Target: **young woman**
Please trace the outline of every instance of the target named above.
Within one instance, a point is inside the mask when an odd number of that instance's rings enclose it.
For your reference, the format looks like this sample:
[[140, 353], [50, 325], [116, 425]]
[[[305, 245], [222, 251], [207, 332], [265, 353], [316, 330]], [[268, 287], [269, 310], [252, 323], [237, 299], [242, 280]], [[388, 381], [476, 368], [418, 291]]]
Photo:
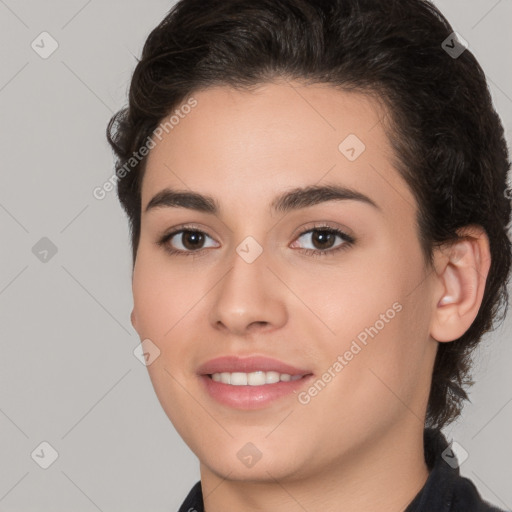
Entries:
[[511, 263], [511, 244], [507, 231], [512, 208], [506, 186], [509, 163], [501, 122], [493, 107], [481, 66], [437, 9], [425, 0], [181, 0], [149, 36], [131, 82], [129, 106], [112, 118], [107, 134], [116, 154], [118, 196], [130, 220], [133, 255], [133, 325], [143, 342], [149, 374], [162, 407], [181, 436], [200, 460], [200, 477], [180, 511], [421, 511], [438, 512], [499, 510], [484, 502], [473, 483], [460, 475], [455, 450], [440, 430], [460, 415], [470, 376], [470, 353], [494, 323], [499, 306], [506, 302], [506, 285]]

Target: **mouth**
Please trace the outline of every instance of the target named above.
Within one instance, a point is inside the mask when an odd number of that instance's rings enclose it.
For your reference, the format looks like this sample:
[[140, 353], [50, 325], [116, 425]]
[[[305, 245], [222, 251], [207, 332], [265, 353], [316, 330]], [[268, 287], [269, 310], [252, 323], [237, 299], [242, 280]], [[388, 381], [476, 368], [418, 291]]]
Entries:
[[255, 371], [250, 373], [240, 372], [218, 372], [199, 376], [203, 390], [207, 396], [219, 405], [233, 409], [245, 411], [269, 408], [271, 405], [281, 403], [288, 399], [296, 400], [296, 393], [302, 388], [306, 387], [314, 377], [313, 373], [293, 375], [270, 371]]
[[313, 377], [313, 371], [297, 367], [280, 360], [260, 355], [245, 357], [228, 355], [210, 360], [199, 367], [197, 372], [206, 395], [220, 405], [242, 410], [261, 409], [286, 399], [291, 399], [300, 388], [305, 386]]

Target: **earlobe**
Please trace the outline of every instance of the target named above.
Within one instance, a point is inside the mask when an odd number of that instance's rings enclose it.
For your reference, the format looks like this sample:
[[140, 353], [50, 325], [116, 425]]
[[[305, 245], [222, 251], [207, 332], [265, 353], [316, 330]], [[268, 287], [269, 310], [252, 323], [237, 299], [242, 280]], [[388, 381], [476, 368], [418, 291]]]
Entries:
[[130, 315], [131, 323], [135, 330], [137, 330], [136, 323], [136, 321], [134, 309], [132, 309], [132, 311]]
[[482, 301], [491, 260], [488, 237], [484, 229], [479, 226], [469, 226], [459, 232], [464, 238], [457, 242], [444, 247], [435, 254], [437, 289], [434, 299], [435, 306], [432, 318], [430, 335], [437, 341], [442, 342], [452, 341], [461, 337], [470, 327], [477, 315]]

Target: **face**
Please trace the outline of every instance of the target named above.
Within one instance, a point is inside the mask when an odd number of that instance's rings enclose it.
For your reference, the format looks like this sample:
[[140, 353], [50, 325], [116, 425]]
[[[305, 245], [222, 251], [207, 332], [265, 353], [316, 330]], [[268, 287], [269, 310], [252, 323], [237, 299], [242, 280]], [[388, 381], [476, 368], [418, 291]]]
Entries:
[[[302, 86], [297, 82], [266, 84], [249, 93], [222, 87], [209, 88], [192, 95], [198, 104], [156, 143], [149, 155], [142, 187], [141, 234], [133, 277], [134, 307], [131, 320], [139, 335], [159, 355], [147, 367], [159, 401], [178, 432], [201, 461], [201, 469], [234, 479], [267, 480], [270, 474], [282, 480], [305, 478], [362, 456], [368, 447], [422, 427], [436, 345], [429, 335], [432, 284], [422, 256], [415, 219], [417, 206], [413, 195], [392, 164], [392, 154], [383, 126], [384, 109], [363, 93], [342, 92], [326, 85]], [[161, 194], [165, 190], [207, 195], [217, 210], [200, 209], [198, 200], [186, 203]], [[210, 360], [234, 355], [236, 365], [205, 366]], [[331, 187], [318, 192], [296, 193], [308, 187]], [[229, 378], [239, 386], [215, 380]], [[248, 373], [251, 384], [240, 384]]]

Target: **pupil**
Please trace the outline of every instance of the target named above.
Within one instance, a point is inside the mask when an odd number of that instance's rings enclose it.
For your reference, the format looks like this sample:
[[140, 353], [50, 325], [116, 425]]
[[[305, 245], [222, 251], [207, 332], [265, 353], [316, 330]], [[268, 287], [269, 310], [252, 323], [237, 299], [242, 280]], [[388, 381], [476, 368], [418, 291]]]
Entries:
[[[183, 240], [184, 240], [183, 244], [186, 248], [190, 250], [197, 249], [197, 245], [201, 245], [201, 244], [203, 237], [202, 233], [197, 232], [193, 231], [184, 231], [183, 236]], [[189, 244], [187, 240], [192, 239], [192, 244]]]
[[[329, 247], [325, 247], [326, 238], [332, 238], [333, 234], [328, 231], [323, 230], [325, 231], [316, 231], [314, 234], [313, 239], [315, 243], [318, 239], [322, 249], [328, 248]], [[330, 244], [326, 244], [330, 247], [332, 245]], [[324, 245], [321, 244], [323, 243]]]

